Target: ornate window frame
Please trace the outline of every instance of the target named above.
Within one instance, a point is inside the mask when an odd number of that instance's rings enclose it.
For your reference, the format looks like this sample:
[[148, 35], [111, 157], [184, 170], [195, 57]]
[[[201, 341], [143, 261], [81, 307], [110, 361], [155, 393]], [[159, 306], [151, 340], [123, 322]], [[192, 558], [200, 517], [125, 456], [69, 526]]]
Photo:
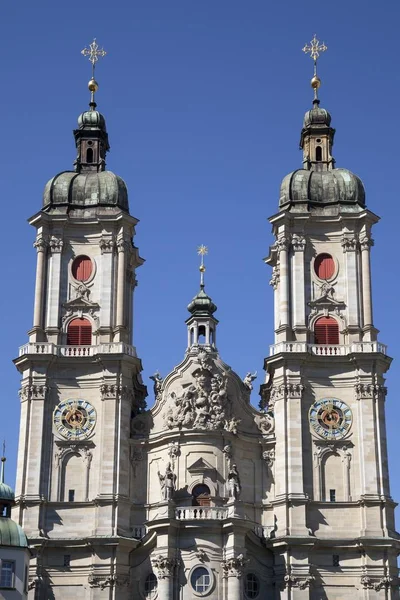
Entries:
[[56, 472], [56, 494], [57, 502], [64, 502], [61, 496], [62, 492], [62, 480], [65, 467], [67, 461], [71, 455], [77, 455], [81, 457], [86, 467], [85, 488], [84, 486], [85, 493], [83, 502], [89, 502], [89, 492], [90, 470], [93, 456], [91, 449], [95, 446], [91, 443], [84, 444], [80, 443], [73, 444], [56, 440], [55, 442], [56, 448], [54, 456], [54, 461]]
[[316, 501], [323, 502], [328, 502], [323, 498], [324, 482], [324, 463], [329, 455], [335, 455], [341, 457], [343, 466], [344, 499], [337, 502], [348, 502], [352, 501], [351, 491], [351, 464], [353, 443], [349, 440], [342, 440], [331, 443], [327, 443], [322, 440], [313, 439], [313, 460], [315, 477], [314, 478], [314, 493]]
[[[97, 272], [97, 264], [93, 256], [89, 256], [88, 254], [83, 253], [79, 253], [75, 255], [69, 260], [68, 265], [68, 272], [70, 280], [74, 285], [78, 285], [82, 283], [86, 285], [92, 282]], [[75, 260], [82, 256], [82, 257], [86, 257], [91, 261], [92, 265], [92, 271], [90, 276], [87, 280], [81, 281], [74, 278], [72, 271], [72, 266]]]
[[[213, 570], [205, 564], [195, 564], [190, 570], [188, 576], [188, 582], [190, 586], [191, 590], [191, 594], [200, 598], [205, 597], [211, 594], [215, 587], [215, 578]], [[208, 573], [210, 578], [210, 585], [208, 589], [204, 592], [200, 592], [196, 591], [192, 585], [192, 581], [191, 580], [194, 573], [199, 568], [205, 569]]]

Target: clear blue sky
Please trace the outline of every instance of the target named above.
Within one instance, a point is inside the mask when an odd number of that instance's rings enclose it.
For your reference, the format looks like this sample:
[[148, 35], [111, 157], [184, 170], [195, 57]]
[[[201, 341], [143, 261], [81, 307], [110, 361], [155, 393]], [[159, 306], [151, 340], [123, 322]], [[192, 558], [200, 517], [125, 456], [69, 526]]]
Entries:
[[[269, 268], [261, 262], [273, 240], [267, 218], [276, 212], [281, 177], [302, 164], [298, 144], [303, 115], [311, 103], [312, 62], [300, 50], [315, 32], [329, 46], [320, 63], [322, 105], [330, 110], [337, 131], [334, 152], [338, 165], [353, 170], [365, 181], [368, 207], [383, 218], [374, 231], [373, 272], [375, 323], [392, 356], [400, 357], [397, 304], [398, 300], [397, 262], [394, 242], [399, 236], [399, 141], [398, 102], [400, 87], [398, 60], [398, 29], [400, 6], [396, 1], [368, 2], [358, 0], [312, 3], [253, 0], [181, 0], [99, 1], [95, 2], [2, 2], [0, 10], [1, 104], [1, 177], [3, 274], [2, 278], [1, 399], [0, 438], [6, 437], [8, 446], [8, 480], [13, 483], [19, 419], [19, 376], [11, 362], [31, 327], [36, 253], [32, 247], [34, 233], [25, 220], [40, 209], [43, 186], [55, 173], [72, 168], [75, 152], [72, 134], [78, 114], [87, 107], [90, 67], [79, 51], [95, 37], [109, 51], [98, 70], [98, 103], [107, 120], [111, 146], [107, 167], [127, 180], [132, 214], [140, 219], [135, 240], [146, 263], [138, 272], [135, 308], [135, 343], [144, 364], [144, 381], [152, 389], [148, 376], [158, 369], [164, 376], [182, 359], [186, 341], [186, 306], [198, 289], [198, 244], [209, 245], [207, 290], [219, 307], [219, 349], [223, 358], [242, 376], [250, 369], [262, 373], [263, 358], [273, 340], [273, 310]], [[400, 371], [396, 360], [389, 375], [387, 409], [392, 495], [400, 501], [400, 461], [396, 460], [398, 413], [396, 406]]]

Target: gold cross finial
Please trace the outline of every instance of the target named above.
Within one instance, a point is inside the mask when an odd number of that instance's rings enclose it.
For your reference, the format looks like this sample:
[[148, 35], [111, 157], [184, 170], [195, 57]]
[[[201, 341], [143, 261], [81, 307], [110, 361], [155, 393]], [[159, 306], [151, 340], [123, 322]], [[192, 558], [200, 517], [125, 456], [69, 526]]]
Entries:
[[204, 274], [206, 269], [204, 263], [204, 256], [208, 254], [208, 248], [204, 245], [200, 245], [197, 252], [201, 257], [201, 263], [199, 269], [201, 274], [201, 278], [200, 285], [203, 290], [204, 287]]
[[96, 41], [95, 37], [93, 41], [89, 46], [80, 51], [82, 55], [88, 58], [92, 65], [92, 76], [89, 82], [88, 86], [91, 93], [91, 102], [90, 104], [92, 108], [95, 108], [94, 94], [98, 89], [98, 84], [95, 79], [95, 68], [96, 64], [100, 58], [104, 57], [108, 53], [102, 48], [100, 48]]
[[314, 90], [314, 100], [318, 100], [318, 90], [321, 84], [321, 81], [317, 74], [317, 62], [320, 56], [320, 53], [326, 52], [327, 48], [324, 42], [320, 43], [315, 34], [309, 45], [306, 44], [302, 49], [305, 54], [309, 54], [314, 62], [314, 75], [311, 81], [311, 85]]

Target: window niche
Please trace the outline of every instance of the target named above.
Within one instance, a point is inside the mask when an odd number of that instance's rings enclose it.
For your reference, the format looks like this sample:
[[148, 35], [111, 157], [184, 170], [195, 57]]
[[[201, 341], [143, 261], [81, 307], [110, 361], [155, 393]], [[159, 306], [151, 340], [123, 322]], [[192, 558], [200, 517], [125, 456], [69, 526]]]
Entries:
[[352, 443], [347, 442], [339, 447], [330, 447], [318, 444], [313, 453], [314, 465], [314, 493], [316, 501], [327, 502], [346, 502], [351, 501], [351, 451]]

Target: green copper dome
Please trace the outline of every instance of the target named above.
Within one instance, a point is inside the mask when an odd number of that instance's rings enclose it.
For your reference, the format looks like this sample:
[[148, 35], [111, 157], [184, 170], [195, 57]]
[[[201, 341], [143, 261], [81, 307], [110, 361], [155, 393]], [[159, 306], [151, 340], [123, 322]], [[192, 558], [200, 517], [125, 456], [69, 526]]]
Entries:
[[307, 128], [313, 126], [317, 126], [330, 127], [331, 121], [331, 115], [326, 109], [319, 107], [319, 104], [315, 103], [312, 109], [311, 109], [305, 113], [303, 124], [303, 128]]
[[211, 315], [217, 310], [217, 306], [213, 302], [209, 296], [204, 291], [202, 286], [201, 289], [188, 306], [188, 311], [194, 316], [204, 316]]
[[0, 502], [2, 501], [6, 501], [7, 503], [12, 502], [14, 502], [15, 497], [13, 489], [11, 487], [4, 483], [0, 483]]
[[82, 207], [103, 206], [118, 207], [129, 212], [128, 195], [127, 188], [124, 180], [110, 171], [86, 171], [79, 173], [71, 171], [65, 171], [53, 177], [47, 184], [44, 191], [43, 202], [44, 208], [51, 208], [57, 205], [66, 205], [77, 208]]
[[16, 523], [12, 519], [5, 517], [0, 517], [0, 546], [23, 547], [28, 547], [28, 542], [25, 534], [22, 528]]
[[365, 206], [365, 191], [362, 181], [354, 174], [346, 169], [339, 168], [326, 171], [319, 171], [300, 169], [288, 174], [283, 180], [281, 186], [279, 204], [280, 208], [288, 208], [291, 204], [304, 203], [318, 205], [341, 204], [357, 204], [361, 206]]
[[80, 129], [85, 128], [96, 128], [100, 129], [105, 132], [106, 130], [106, 124], [104, 116], [99, 112], [95, 110], [91, 110], [83, 112], [79, 115], [78, 120], [78, 126]]

